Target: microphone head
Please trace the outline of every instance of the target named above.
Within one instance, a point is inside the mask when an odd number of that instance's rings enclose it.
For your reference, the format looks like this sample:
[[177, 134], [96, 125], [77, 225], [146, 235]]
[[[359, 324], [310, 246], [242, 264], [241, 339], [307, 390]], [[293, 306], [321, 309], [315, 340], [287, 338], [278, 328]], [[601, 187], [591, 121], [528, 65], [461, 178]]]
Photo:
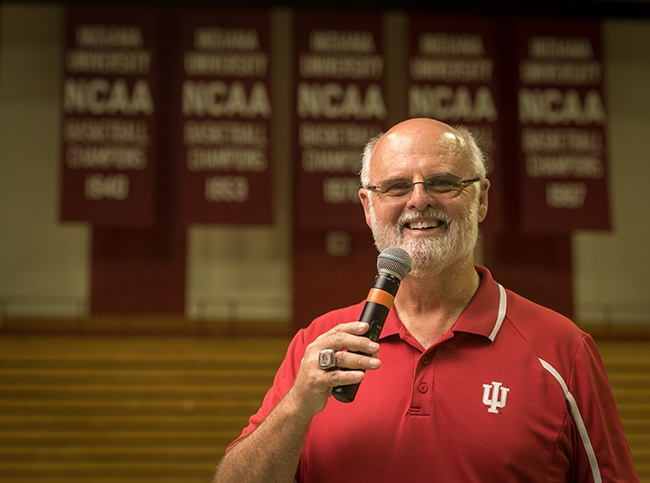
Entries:
[[377, 267], [379, 272], [386, 272], [396, 277], [401, 281], [411, 271], [411, 257], [404, 249], [397, 247], [388, 247], [379, 254], [377, 262]]

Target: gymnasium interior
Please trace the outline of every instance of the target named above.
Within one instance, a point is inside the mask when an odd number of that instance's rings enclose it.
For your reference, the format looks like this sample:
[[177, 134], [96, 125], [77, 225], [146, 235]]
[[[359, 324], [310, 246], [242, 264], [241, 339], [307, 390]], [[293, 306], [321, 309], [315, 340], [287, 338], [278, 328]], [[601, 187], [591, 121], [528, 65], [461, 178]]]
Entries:
[[[258, 409], [294, 334], [324, 312], [363, 301], [376, 273], [376, 252], [357, 197], [359, 160], [367, 138], [409, 117], [435, 117], [451, 124], [471, 124], [485, 141], [492, 183], [489, 215], [481, 229], [474, 259], [507, 288], [563, 314], [595, 339], [605, 364], [640, 482], [650, 483], [650, 189], [650, 1], [554, 1], [515, 6], [502, 2], [455, 2], [450, 6], [417, 2], [336, 2], [309, 7], [298, 2], [138, 2], [128, 3], [0, 1], [0, 481], [4, 483], [207, 483], [227, 448]], [[555, 55], [557, 70], [534, 70]], [[345, 59], [336, 64], [316, 63], [318, 57]]]

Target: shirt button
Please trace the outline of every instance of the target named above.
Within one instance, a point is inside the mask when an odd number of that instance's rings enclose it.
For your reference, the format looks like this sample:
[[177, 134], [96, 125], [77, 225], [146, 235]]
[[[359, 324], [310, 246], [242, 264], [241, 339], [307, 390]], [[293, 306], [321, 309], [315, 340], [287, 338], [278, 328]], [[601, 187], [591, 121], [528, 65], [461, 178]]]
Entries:
[[424, 394], [428, 391], [428, 387], [427, 384], [423, 383], [421, 384], [420, 384], [418, 388], [421, 393]]
[[429, 357], [425, 356], [421, 358], [421, 363], [424, 365], [428, 365], [430, 361]]

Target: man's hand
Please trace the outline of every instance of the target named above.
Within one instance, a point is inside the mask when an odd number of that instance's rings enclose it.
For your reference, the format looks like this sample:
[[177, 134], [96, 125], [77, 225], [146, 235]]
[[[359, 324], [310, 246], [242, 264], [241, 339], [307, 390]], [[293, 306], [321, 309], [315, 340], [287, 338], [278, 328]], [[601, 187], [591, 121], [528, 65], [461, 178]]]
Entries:
[[[291, 482], [296, 472], [312, 416], [324, 410], [333, 387], [361, 382], [364, 377], [364, 370], [378, 369], [380, 361], [374, 357], [351, 353], [360, 352], [375, 355], [379, 349], [378, 344], [363, 336], [368, 330], [368, 324], [364, 322], [353, 322], [339, 325], [320, 336], [306, 348], [304, 356], [292, 387], [254, 431], [236, 444], [222, 461], [215, 476], [215, 483], [238, 482], [257, 482], [262, 481]], [[331, 349], [335, 351], [336, 368], [329, 370], [322, 369], [318, 362], [320, 350]]]
[[[364, 322], [352, 322], [339, 325], [315, 339], [307, 348], [294, 384], [286, 396], [290, 403], [295, 405], [296, 410], [310, 417], [322, 411], [325, 407], [334, 387], [344, 385], [358, 383], [364, 379], [365, 375], [363, 371], [376, 369], [380, 367], [381, 363], [377, 358], [351, 353], [360, 352], [368, 354], [376, 354], [380, 346], [362, 335], [368, 331], [368, 324]], [[318, 359], [320, 350], [331, 349], [335, 351], [336, 368], [332, 370], [324, 370], [319, 367]]]

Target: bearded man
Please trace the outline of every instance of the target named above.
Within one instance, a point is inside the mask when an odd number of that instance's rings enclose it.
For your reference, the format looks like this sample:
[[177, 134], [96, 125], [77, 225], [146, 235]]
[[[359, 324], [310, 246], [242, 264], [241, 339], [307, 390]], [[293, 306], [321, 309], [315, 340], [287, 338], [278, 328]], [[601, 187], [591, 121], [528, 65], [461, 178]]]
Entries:
[[[499, 286], [487, 269], [472, 263], [479, 223], [487, 216], [489, 187], [483, 157], [469, 131], [428, 119], [410, 119], [369, 142], [363, 156], [359, 196], [377, 248], [400, 247], [410, 254], [413, 269], [401, 284], [377, 344], [364, 336], [369, 326], [359, 321], [363, 303], [324, 314], [295, 336], [261, 408], [227, 452], [215, 475], [216, 482], [440, 482], [638, 482], [606, 372], [593, 340], [564, 317]], [[358, 383], [365, 379], [352, 403], [344, 404], [331, 398], [333, 387]], [[334, 353], [333, 370], [318, 363], [324, 353]]]

